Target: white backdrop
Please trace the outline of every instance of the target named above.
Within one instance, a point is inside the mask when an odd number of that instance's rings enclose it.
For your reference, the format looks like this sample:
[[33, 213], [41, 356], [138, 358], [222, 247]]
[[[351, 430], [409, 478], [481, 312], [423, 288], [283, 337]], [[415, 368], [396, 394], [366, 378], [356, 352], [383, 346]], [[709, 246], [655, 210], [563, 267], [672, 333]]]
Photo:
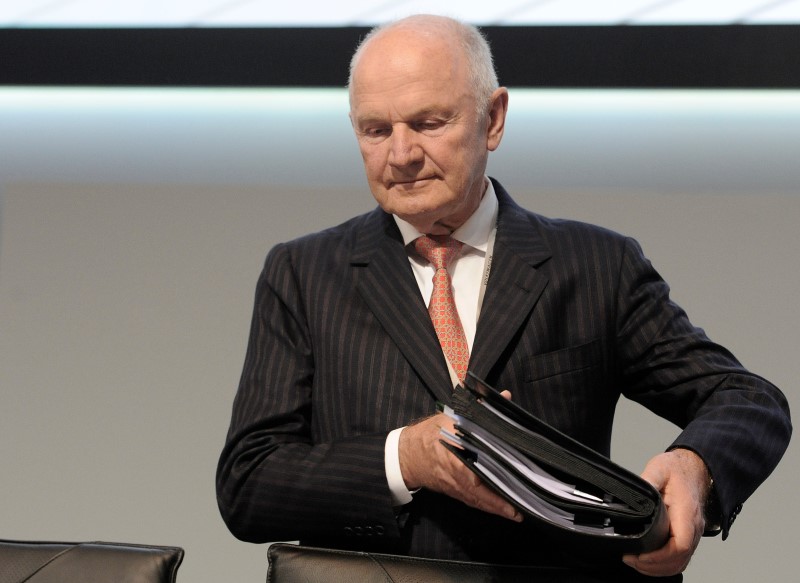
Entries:
[[[215, 506], [214, 473], [243, 359], [255, 282], [267, 249], [277, 242], [330, 225], [373, 207], [346, 115], [346, 94], [335, 90], [0, 90], [0, 461], [0, 538], [122, 541], [183, 546], [187, 551], [179, 582], [264, 581], [265, 547], [239, 542], [226, 531]], [[798, 410], [797, 367], [800, 224], [800, 92], [614, 92], [512, 90], [507, 138], [491, 161], [491, 170], [524, 206], [545, 214], [593, 221], [636, 237], [673, 288], [674, 297], [711, 336], [731, 348], [744, 363], [782, 387]], [[792, 446], [781, 467], [746, 505], [728, 541], [703, 540], [686, 581], [748, 583], [768, 573], [774, 581], [792, 580], [800, 511], [792, 501], [798, 489], [798, 453]], [[625, 401], [618, 409], [613, 458], [637, 471], [670, 441], [676, 429]]]
[[[259, 27], [280, 26], [316, 26], [371, 25], [416, 13], [454, 14], [454, 4], [448, 0], [399, 0], [377, 3], [372, 0], [297, 0], [288, 3], [271, 0], [140, 0], [128, 3], [111, 3], [104, 0], [73, 0], [58, 2], [50, 0], [0, 0], [0, 25], [40, 27], [125, 26], [243, 26]], [[602, 25], [629, 24], [772, 24], [800, 22], [800, 1], [740, 0], [675, 0], [665, 3], [655, 3], [650, 0], [618, 0], [600, 3], [593, 0], [555, 0], [522, 2], [518, 0], [461, 0], [456, 7], [459, 18], [477, 24], [529, 25], [534, 24]]]

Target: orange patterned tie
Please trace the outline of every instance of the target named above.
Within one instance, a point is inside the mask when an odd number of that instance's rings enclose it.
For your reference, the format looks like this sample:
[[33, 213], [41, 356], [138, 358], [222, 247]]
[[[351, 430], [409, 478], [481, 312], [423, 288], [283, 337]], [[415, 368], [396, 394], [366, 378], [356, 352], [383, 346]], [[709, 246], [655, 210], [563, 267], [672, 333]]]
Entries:
[[429, 312], [443, 351], [459, 379], [463, 383], [467, 371], [469, 359], [469, 350], [464, 331], [455, 304], [450, 276], [447, 270], [448, 265], [461, 249], [463, 243], [445, 235], [421, 236], [414, 241], [416, 251], [434, 266], [433, 290], [429, 306]]

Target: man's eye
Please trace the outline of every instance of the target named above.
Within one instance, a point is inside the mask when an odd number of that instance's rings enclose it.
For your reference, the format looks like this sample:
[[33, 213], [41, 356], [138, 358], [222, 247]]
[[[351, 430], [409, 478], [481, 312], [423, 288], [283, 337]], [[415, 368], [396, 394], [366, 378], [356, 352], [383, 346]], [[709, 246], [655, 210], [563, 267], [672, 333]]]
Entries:
[[423, 120], [415, 124], [415, 129], [420, 132], [430, 133], [440, 131], [445, 125], [445, 123], [439, 120]]
[[371, 127], [364, 130], [363, 133], [366, 137], [371, 138], [378, 138], [383, 137], [389, 134], [390, 130], [384, 127]]
[[441, 122], [431, 120], [427, 120], [419, 123], [418, 126], [422, 128], [423, 129], [434, 129], [441, 126]]

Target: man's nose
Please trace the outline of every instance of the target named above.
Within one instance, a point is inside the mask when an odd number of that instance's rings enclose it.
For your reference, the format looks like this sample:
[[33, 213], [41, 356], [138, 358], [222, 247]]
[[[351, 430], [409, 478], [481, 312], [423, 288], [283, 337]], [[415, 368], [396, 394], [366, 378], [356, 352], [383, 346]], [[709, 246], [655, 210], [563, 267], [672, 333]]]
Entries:
[[401, 125], [393, 129], [391, 136], [391, 144], [388, 163], [393, 166], [400, 167], [407, 166], [418, 162], [422, 160], [422, 149], [417, 140], [416, 133], [410, 128]]

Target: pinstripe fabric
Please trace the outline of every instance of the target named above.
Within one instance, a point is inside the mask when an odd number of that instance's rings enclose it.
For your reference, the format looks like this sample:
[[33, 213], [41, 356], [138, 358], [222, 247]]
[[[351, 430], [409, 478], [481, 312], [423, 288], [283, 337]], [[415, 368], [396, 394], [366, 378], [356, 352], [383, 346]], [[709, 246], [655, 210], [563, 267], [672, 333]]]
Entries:
[[[230, 428], [217, 473], [218, 500], [223, 517], [235, 536], [256, 542], [300, 539], [306, 543], [447, 558], [515, 562], [559, 562], [562, 557], [530, 528], [486, 515], [428, 491], [419, 493], [398, 519], [393, 511], [383, 469], [383, 444], [388, 431], [435, 412], [435, 402], [448, 400], [451, 382], [438, 340], [410, 268], [402, 240], [391, 217], [377, 209], [337, 227], [273, 248], [258, 284], [250, 339]], [[614, 408], [621, 392], [685, 428], [674, 444], [698, 451], [712, 470], [722, 506], [725, 532], [743, 502], [776, 465], [787, 444], [791, 430], [785, 398], [773, 385], [745, 371], [732, 355], [706, 338], [669, 299], [669, 290], [634, 241], [594, 226], [542, 218], [519, 208], [495, 181], [500, 207], [492, 270], [470, 361], [470, 369], [496, 386], [511, 390], [515, 400], [538, 416], [599, 451], [608, 453]]]

